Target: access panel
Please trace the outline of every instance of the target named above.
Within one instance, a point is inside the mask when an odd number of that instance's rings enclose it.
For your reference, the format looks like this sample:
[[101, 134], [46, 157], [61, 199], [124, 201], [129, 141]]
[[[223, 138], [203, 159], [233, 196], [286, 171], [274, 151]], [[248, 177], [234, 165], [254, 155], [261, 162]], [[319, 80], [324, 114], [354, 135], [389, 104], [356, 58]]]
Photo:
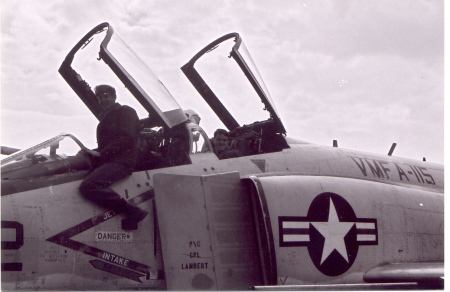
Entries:
[[261, 270], [252, 207], [250, 198], [240, 179], [239, 172], [215, 175], [201, 176], [192, 176], [168, 174], [158, 174], [154, 176], [158, 221], [161, 239], [167, 288], [171, 290], [193, 290], [202, 289], [214, 290], [247, 289], [253, 286], [262, 284]]

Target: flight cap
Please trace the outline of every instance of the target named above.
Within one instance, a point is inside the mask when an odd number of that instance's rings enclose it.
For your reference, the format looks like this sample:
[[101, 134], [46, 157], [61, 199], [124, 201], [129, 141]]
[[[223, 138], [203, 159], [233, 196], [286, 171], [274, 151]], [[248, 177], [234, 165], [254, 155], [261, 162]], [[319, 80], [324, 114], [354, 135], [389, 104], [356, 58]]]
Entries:
[[116, 92], [115, 88], [109, 85], [108, 85], [102, 84], [104, 85], [99, 85], [94, 88], [95, 94], [98, 95], [98, 94], [107, 92], [111, 94], [112, 96], [116, 97]]

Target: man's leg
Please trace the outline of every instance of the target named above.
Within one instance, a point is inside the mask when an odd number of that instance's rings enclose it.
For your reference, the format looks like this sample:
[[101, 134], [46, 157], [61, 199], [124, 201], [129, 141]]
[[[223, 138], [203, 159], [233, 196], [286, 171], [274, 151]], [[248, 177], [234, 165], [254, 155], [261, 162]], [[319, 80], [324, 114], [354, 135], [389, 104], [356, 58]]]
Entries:
[[118, 163], [108, 163], [100, 166], [93, 171], [84, 179], [79, 188], [82, 195], [89, 200], [104, 208], [109, 208], [116, 209], [123, 206], [122, 198], [114, 191], [109, 188], [111, 184], [131, 174], [131, 171], [128, 166]]
[[145, 218], [148, 213], [145, 211], [137, 207], [130, 204], [113, 190], [109, 186], [113, 183], [132, 174], [131, 168], [126, 165], [119, 163], [107, 163], [97, 168], [85, 178], [80, 187], [81, 194], [87, 199], [104, 208], [109, 208], [114, 210], [118, 214], [125, 212], [127, 216], [127, 219], [122, 220], [122, 228], [126, 230], [133, 230], [137, 229], [137, 223]]

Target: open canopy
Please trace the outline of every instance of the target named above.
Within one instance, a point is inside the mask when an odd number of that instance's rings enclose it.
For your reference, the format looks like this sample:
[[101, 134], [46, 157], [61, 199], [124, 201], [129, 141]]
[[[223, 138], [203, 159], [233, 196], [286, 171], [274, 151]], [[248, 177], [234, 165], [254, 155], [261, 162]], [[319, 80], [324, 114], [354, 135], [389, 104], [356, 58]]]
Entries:
[[[277, 112], [266, 86], [241, 38], [238, 33], [230, 33], [218, 39], [211, 43], [194, 56], [190, 61], [181, 68], [187, 77], [201, 95], [229, 130], [234, 130], [245, 125], [251, 124], [257, 128], [270, 128], [272, 132], [285, 134], [286, 132]], [[244, 119], [261, 107], [270, 115], [264, 120], [257, 120], [253, 119], [250, 123], [242, 123], [237, 115], [231, 112], [232, 107], [237, 108], [236, 112], [240, 112]], [[252, 98], [253, 103], [248, 103]], [[214, 57], [210, 56], [213, 54], [217, 55]], [[247, 85], [250, 81], [250, 87]], [[241, 82], [245, 81], [246, 85]], [[223, 104], [228, 101], [227, 105]]]
[[[90, 110], [98, 119], [102, 110], [96, 99], [93, 89], [97, 84], [109, 84], [112, 80], [120, 82], [129, 91], [150, 116], [144, 120], [146, 127], [160, 126], [171, 128], [187, 120], [186, 115], [164, 85], [149, 68], [114, 31], [110, 24], [102, 23], [93, 29], [76, 44], [66, 57], [60, 68], [59, 72]], [[211, 43], [203, 49], [181, 68], [187, 77], [227, 128], [231, 131], [250, 126], [254, 130], [261, 132], [268, 130], [272, 133], [287, 134], [264, 82], [257, 69], [239, 34], [232, 33], [224, 36]]]
[[152, 71], [113, 30], [112, 26], [107, 23], [102, 23], [93, 29], [81, 39], [69, 53], [60, 67], [59, 72], [80, 98], [98, 119], [102, 110], [93, 91], [94, 87], [100, 82], [109, 84], [110, 80], [118, 78], [149, 114], [149, 118], [145, 119], [147, 126], [166, 126], [170, 128], [187, 120], [186, 116], [175, 100], [163, 84]]

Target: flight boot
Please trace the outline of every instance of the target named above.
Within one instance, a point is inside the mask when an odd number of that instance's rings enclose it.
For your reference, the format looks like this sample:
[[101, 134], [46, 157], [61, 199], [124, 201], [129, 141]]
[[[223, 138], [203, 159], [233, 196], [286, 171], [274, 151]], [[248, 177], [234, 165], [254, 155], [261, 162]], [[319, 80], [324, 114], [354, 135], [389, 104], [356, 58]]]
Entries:
[[132, 230], [137, 230], [138, 228], [138, 223], [144, 219], [148, 214], [149, 213], [141, 209], [128, 203], [127, 202], [127, 206], [125, 208], [125, 213], [127, 217], [127, 218], [121, 221], [122, 225], [122, 229], [127, 231]]

